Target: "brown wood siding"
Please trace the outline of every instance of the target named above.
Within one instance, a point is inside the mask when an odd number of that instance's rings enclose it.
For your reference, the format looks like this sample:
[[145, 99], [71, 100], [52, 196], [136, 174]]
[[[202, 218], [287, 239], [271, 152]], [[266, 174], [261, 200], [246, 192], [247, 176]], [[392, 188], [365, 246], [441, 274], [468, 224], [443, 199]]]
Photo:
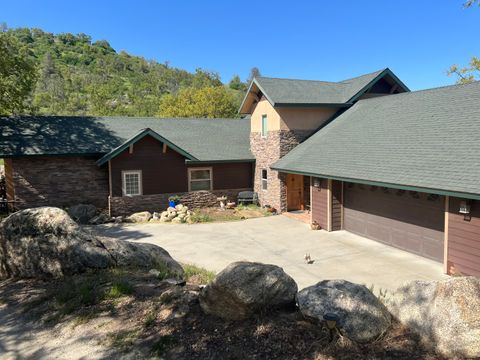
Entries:
[[338, 181], [332, 181], [332, 227], [331, 231], [342, 230], [342, 182]]
[[311, 194], [312, 202], [311, 206], [312, 216], [312, 221], [316, 221], [325, 231], [328, 227], [328, 187], [326, 179], [321, 179], [320, 187], [318, 188], [313, 186], [314, 182], [314, 178], [312, 179]]
[[469, 217], [459, 213], [460, 201], [462, 200], [458, 198], [450, 198], [448, 220], [448, 236], [447, 269], [449, 274], [456, 274], [480, 276], [480, 201], [473, 201], [471, 204], [471, 216]]
[[346, 183], [344, 187], [344, 229], [360, 235], [434, 260], [443, 262], [444, 242], [444, 204], [445, 198], [441, 196], [431, 196], [427, 194], [356, 184]]
[[113, 196], [122, 196], [122, 171], [129, 170], [142, 170], [142, 185], [143, 195], [148, 195], [168, 193], [179, 193], [188, 191], [188, 167], [192, 168], [197, 167], [212, 167], [213, 175], [213, 190], [218, 190], [244, 188], [252, 188], [252, 167], [251, 163], [226, 163], [216, 164], [186, 165], [184, 157], [170, 148], [164, 153], [163, 150], [163, 144], [154, 138], [147, 136], [133, 145], [133, 153], [129, 153], [129, 148], [111, 160], [111, 174], [112, 190]]

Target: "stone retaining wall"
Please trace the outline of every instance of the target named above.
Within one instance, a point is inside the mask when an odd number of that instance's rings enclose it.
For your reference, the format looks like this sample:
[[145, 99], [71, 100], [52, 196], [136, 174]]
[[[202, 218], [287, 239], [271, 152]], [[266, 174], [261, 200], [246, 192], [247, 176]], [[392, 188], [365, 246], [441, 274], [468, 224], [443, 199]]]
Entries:
[[165, 211], [168, 206], [168, 198], [173, 195], [179, 195], [181, 203], [191, 208], [210, 207], [219, 205], [217, 198], [223, 196], [227, 196], [228, 200], [236, 202], [237, 197], [239, 192], [244, 191], [251, 191], [251, 188], [245, 188], [243, 189], [230, 189], [224, 190], [202, 191], [179, 193], [159, 194], [128, 197], [124, 196], [120, 197], [111, 197], [109, 200], [109, 208], [111, 216], [124, 216], [129, 215], [135, 212], [144, 211], [156, 212]]

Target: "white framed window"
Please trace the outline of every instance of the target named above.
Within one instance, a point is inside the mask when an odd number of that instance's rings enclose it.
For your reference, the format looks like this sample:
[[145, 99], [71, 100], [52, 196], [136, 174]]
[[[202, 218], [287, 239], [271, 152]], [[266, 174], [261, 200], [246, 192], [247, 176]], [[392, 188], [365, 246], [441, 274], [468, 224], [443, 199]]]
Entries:
[[129, 170], [127, 171], [122, 171], [122, 190], [123, 196], [135, 196], [142, 195], [142, 170]]
[[268, 130], [268, 122], [267, 115], [262, 115], [261, 133], [261, 137], [264, 138], [268, 137], [267, 136]]
[[213, 173], [211, 167], [205, 167], [203, 168], [189, 168], [188, 171], [189, 191], [213, 190], [213, 182], [212, 177]]
[[268, 186], [267, 174], [267, 170], [266, 169], [262, 169], [261, 174], [261, 182], [262, 190], [266, 191]]

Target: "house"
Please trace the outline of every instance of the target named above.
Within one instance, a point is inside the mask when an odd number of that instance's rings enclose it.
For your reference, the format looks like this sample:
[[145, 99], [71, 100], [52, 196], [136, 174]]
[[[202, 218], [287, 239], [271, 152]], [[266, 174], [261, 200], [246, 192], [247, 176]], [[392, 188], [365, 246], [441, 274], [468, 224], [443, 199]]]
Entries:
[[12, 117], [0, 119], [2, 138], [0, 142], [0, 153], [5, 159], [7, 190], [7, 198], [14, 201], [17, 209], [44, 205], [67, 206], [77, 203], [91, 203], [100, 208], [108, 209], [112, 215], [124, 215], [141, 210], [157, 211], [167, 206], [169, 195], [180, 195], [183, 202], [192, 206], [205, 206], [217, 203], [217, 197], [226, 196], [235, 199], [239, 191], [252, 190], [253, 159], [248, 144], [250, 124], [248, 119], [167, 119], [111, 117]]
[[235, 196], [239, 191], [252, 188], [258, 193], [260, 204], [272, 206], [280, 212], [302, 212], [327, 231], [345, 230], [443, 263], [446, 274], [480, 275], [480, 99], [480, 82], [412, 92], [389, 68], [339, 82], [299, 80], [258, 77], [252, 81], [240, 109], [246, 119], [183, 119], [27, 117], [1, 119], [0, 157], [5, 159], [9, 198], [16, 201], [17, 207], [44, 205], [66, 205], [76, 202], [90, 202], [102, 207], [108, 207], [113, 215], [146, 209], [156, 209], [172, 194], [180, 194], [183, 201], [196, 206], [213, 204], [220, 195]]

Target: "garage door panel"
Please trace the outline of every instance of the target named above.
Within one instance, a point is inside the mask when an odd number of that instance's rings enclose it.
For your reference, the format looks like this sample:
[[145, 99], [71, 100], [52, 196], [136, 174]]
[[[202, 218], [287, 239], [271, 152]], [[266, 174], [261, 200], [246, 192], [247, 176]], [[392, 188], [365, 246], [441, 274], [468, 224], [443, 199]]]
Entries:
[[429, 196], [428, 194], [378, 188], [373, 192], [369, 186], [345, 185], [344, 201], [344, 229], [374, 240], [384, 243], [439, 261], [443, 261], [444, 198], [439, 196]]

